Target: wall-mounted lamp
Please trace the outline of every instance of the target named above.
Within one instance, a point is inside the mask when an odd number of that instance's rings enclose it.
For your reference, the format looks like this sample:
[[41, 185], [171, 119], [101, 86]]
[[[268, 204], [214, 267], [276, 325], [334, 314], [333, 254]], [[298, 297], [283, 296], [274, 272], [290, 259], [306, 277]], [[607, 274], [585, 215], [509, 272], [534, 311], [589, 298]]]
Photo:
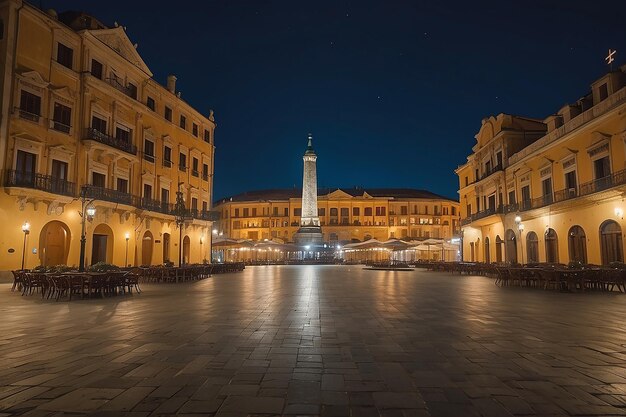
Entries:
[[615, 216], [621, 218], [619, 219], [623, 219], [624, 214], [623, 209], [622, 209], [618, 207], [614, 209]]

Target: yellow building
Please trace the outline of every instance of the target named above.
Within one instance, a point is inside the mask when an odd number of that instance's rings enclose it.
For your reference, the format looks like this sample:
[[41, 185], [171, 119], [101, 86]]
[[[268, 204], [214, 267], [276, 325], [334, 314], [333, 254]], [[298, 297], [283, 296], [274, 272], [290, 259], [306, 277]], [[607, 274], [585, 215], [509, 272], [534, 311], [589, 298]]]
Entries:
[[[185, 201], [187, 221], [182, 231], [183, 261], [202, 262], [210, 252], [208, 234], [211, 229], [211, 216], [215, 121], [212, 114], [204, 116], [184, 101], [176, 90], [176, 77], [169, 75], [166, 88], [156, 82], [122, 26], [107, 27], [92, 16], [71, 12], [58, 14], [52, 10], [45, 12], [19, 0], [0, 2], [0, 25], [3, 31], [0, 43], [2, 82], [0, 161], [3, 165], [1, 170], [0, 217], [4, 232], [0, 238], [0, 270], [20, 269], [24, 243], [25, 267], [30, 268], [38, 265], [79, 264], [82, 204], [80, 196], [85, 196], [85, 207], [96, 212], [86, 220], [86, 265], [101, 261], [122, 265], [160, 264], [168, 260], [178, 262], [179, 236], [172, 210], [179, 188]], [[27, 221], [31, 232], [25, 236], [21, 225]]]
[[626, 181], [626, 65], [619, 70], [607, 74], [591, 84], [591, 92], [572, 104], [565, 105], [556, 113], [540, 120], [502, 114], [484, 120], [467, 163], [458, 168], [464, 261], [534, 263], [538, 262], [607, 264], [624, 260], [623, 237]]
[[[452, 239], [459, 227], [459, 204], [455, 201], [424, 190], [402, 189], [380, 189], [344, 188], [342, 189], [318, 189], [318, 212], [325, 242], [329, 243], [367, 240], [373, 238], [384, 240], [391, 238], [435, 238]], [[300, 225], [301, 205], [301, 190], [296, 188], [255, 191], [248, 192], [215, 202], [215, 209], [221, 215], [216, 230], [225, 237], [236, 239], [293, 241], [293, 237]]]

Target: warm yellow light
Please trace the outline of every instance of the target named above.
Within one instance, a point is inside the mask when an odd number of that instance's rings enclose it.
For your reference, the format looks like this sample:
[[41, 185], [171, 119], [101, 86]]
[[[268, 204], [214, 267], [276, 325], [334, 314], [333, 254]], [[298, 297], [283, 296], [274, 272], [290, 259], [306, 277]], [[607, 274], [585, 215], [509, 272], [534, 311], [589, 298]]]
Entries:
[[615, 208], [614, 211], [616, 217], [623, 218], [623, 213], [624, 215], [623, 209], [619, 208]]
[[25, 233], [29, 232], [30, 228], [30, 226], [29, 222], [26, 221], [22, 226], [22, 231]]
[[130, 234], [131, 233], [127, 232], [125, 234], [125, 239], [128, 240], [130, 239]]
[[521, 233], [523, 231], [525, 227], [523, 223], [521, 223], [518, 225], [518, 229]]
[[95, 215], [96, 211], [95, 207], [89, 206], [86, 210], [87, 215], [90, 217], [96, 216]]
[[517, 215], [516, 214], [514, 221], [515, 219], [515, 222], [519, 224], [522, 221], [521, 216]]

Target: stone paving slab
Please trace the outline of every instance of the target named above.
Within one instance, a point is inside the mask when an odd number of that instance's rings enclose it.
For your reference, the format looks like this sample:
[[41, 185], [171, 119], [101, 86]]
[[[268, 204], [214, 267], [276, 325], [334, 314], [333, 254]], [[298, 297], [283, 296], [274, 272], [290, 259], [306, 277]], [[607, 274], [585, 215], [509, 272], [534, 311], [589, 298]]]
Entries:
[[626, 296], [617, 294], [572, 294], [513, 288], [497, 288], [489, 278], [428, 272], [367, 271], [355, 266], [265, 266], [247, 268], [243, 273], [220, 275], [199, 282], [176, 285], [144, 285], [144, 293], [132, 297], [54, 302], [10, 292], [10, 285], [0, 283], [0, 415], [60, 416], [67, 415], [128, 416], [192, 415], [199, 416], [366, 416], [389, 417], [425, 416], [626, 416]]

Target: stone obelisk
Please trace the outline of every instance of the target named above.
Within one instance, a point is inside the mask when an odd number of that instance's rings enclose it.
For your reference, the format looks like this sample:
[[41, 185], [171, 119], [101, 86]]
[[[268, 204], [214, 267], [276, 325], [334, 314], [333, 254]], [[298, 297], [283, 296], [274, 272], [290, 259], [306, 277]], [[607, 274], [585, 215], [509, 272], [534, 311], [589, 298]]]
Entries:
[[309, 133], [307, 148], [303, 157], [304, 164], [303, 171], [302, 203], [300, 227], [294, 238], [297, 244], [307, 246], [314, 246], [321, 245], [323, 241], [323, 237], [318, 216], [317, 201], [317, 185], [316, 164], [317, 156], [312, 145], [312, 135]]

